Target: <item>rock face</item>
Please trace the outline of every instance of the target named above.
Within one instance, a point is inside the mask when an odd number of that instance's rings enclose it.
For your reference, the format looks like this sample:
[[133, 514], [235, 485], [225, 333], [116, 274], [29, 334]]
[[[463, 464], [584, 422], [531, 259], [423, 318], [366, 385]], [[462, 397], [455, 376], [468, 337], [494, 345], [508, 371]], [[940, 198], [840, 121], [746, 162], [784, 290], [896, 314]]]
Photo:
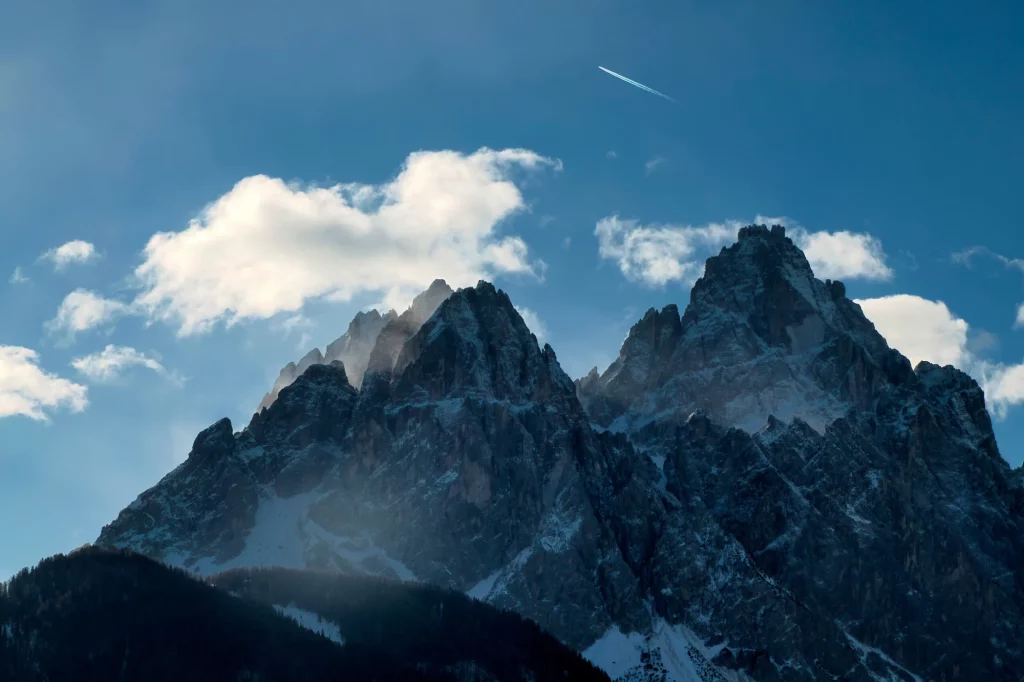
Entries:
[[[379, 336], [384, 328], [388, 329], [387, 336], [392, 342], [384, 347], [392, 350], [396, 356], [402, 345], [453, 291], [444, 281], [439, 279], [434, 281], [431, 286], [414, 300], [409, 310], [399, 316], [393, 309], [382, 315], [375, 309], [368, 312], [359, 312], [351, 322], [345, 334], [329, 344], [323, 353], [318, 349], [313, 349], [297, 363], [290, 363], [282, 369], [271, 390], [264, 397], [256, 411], [259, 412], [268, 407], [275, 401], [283, 388], [290, 385], [313, 364], [328, 364], [339, 360], [345, 367], [350, 384], [356, 388], [360, 387]], [[391, 358], [392, 366], [395, 358]]]
[[315, 348], [300, 359], [298, 363], [290, 362], [281, 370], [270, 392], [265, 395], [256, 412], [261, 411], [272, 404], [276, 400], [282, 389], [291, 384], [309, 367], [315, 364], [322, 364], [325, 359], [319, 348]]
[[659, 311], [652, 309], [632, 328], [616, 360], [601, 376], [594, 372], [581, 383], [581, 396], [596, 425], [618, 431], [632, 431], [650, 421], [680, 420], [700, 408], [718, 423], [754, 432], [764, 426], [769, 415], [785, 420], [798, 416], [819, 431], [852, 407], [869, 408], [878, 390], [906, 380], [913, 372], [907, 360], [889, 348], [856, 304], [846, 298], [843, 283], [816, 280], [803, 253], [786, 237], [782, 227], [749, 226], [740, 230], [738, 242], [707, 261], [705, 276], [694, 285], [689, 306], [681, 318], [674, 304]]
[[323, 364], [329, 364], [336, 360], [343, 363], [347, 371], [350, 383], [355, 387], [359, 387], [378, 335], [383, 328], [399, 316], [393, 309], [382, 315], [376, 310], [357, 314], [344, 335], [327, 346]]
[[616, 676], [630, 679], [881, 680], [1020, 680], [1024, 666], [1024, 485], [998, 454], [982, 392], [971, 379], [953, 368], [911, 364], [887, 345], [838, 282], [820, 282], [781, 227], [751, 226], [709, 263], [682, 316], [674, 306], [648, 313], [633, 327], [615, 363], [574, 383], [563, 373], [550, 346], [540, 347], [504, 293], [485, 283], [450, 294], [436, 284], [410, 310], [381, 327], [359, 390], [349, 382], [343, 363], [313, 364], [240, 434], [221, 421], [200, 435], [188, 460], [119, 515], [101, 534], [100, 544], [130, 547], [202, 573], [269, 564], [382, 574], [448, 586], [528, 616]]

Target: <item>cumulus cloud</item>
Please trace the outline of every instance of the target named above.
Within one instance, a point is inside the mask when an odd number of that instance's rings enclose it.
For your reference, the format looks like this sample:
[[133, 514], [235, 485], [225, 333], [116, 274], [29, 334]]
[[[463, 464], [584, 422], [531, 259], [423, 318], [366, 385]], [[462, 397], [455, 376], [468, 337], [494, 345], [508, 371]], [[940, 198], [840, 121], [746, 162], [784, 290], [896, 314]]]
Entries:
[[[720, 248], [735, 241], [738, 230], [747, 223], [731, 220], [698, 227], [678, 225], [643, 225], [635, 220], [624, 220], [612, 215], [598, 222], [595, 231], [599, 244], [599, 254], [602, 258], [615, 260], [623, 274], [630, 280], [652, 286], [662, 286], [671, 280], [691, 284], [702, 275], [704, 260]], [[885, 263], [885, 255], [880, 242], [870, 235], [845, 232], [830, 233], [826, 231], [810, 232], [787, 218], [769, 218], [758, 215], [754, 222], [761, 224], [781, 224], [787, 226], [787, 233], [804, 252], [816, 276], [823, 279], [891, 279], [893, 272]]]
[[14, 269], [12, 274], [9, 279], [9, 283], [14, 284], [23, 284], [29, 282], [29, 278], [24, 275], [20, 266], [19, 266]]
[[[1010, 408], [1024, 403], [1024, 363], [1011, 365], [991, 362], [978, 356], [972, 344], [969, 324], [951, 312], [943, 302], [930, 300], [911, 295], [902, 294], [880, 298], [856, 301], [889, 344], [911, 360], [914, 365], [923, 360], [942, 365], [951, 364], [974, 377], [985, 392], [988, 409], [998, 418], [1005, 418]], [[982, 345], [986, 349], [995, 345], [990, 338]], [[984, 337], [988, 333], [983, 330], [979, 334]]]
[[522, 318], [532, 333], [536, 336], [539, 343], [543, 344], [547, 336], [547, 331], [546, 327], [538, 315], [530, 309], [523, 307], [515, 306], [515, 308]]
[[769, 217], [758, 215], [755, 219], [755, 223], [770, 225], [779, 224], [787, 227], [787, 234], [805, 254], [816, 276], [822, 279], [859, 279], [888, 281], [892, 279], [894, 272], [886, 263], [886, 255], [879, 239], [867, 233], [854, 233], [846, 231], [833, 232], [823, 231], [811, 232], [797, 222], [787, 217]]
[[615, 261], [623, 275], [629, 280], [650, 286], [662, 286], [671, 281], [680, 281], [691, 285], [703, 273], [703, 260], [717, 248], [734, 241], [742, 224], [736, 220], [697, 227], [676, 225], [642, 225], [636, 220], [610, 216], [600, 220], [595, 228], [601, 258]]
[[1015, 328], [1019, 328], [1024, 326], [1024, 304], [1021, 304], [1018, 308], [1016, 315], [1014, 326]]
[[79, 372], [92, 381], [102, 382], [115, 380], [132, 367], [143, 367], [176, 382], [180, 382], [181, 378], [175, 373], [170, 372], [157, 360], [131, 347], [119, 346], [108, 344], [102, 351], [81, 357], [72, 360], [71, 365]]
[[530, 260], [527, 244], [519, 236], [498, 234], [500, 222], [526, 207], [523, 196], [515, 181], [520, 173], [546, 167], [561, 169], [561, 163], [524, 149], [493, 150], [484, 148], [470, 154], [446, 151], [412, 153], [394, 179], [382, 185], [343, 184], [330, 187], [302, 187], [265, 176], [247, 177], [203, 210], [183, 231], [154, 234], [144, 249], [144, 262], [134, 271], [141, 290], [134, 303], [150, 317], [176, 325], [181, 336], [207, 331], [220, 321], [230, 325], [245, 319], [265, 319], [284, 312], [297, 312], [307, 300], [320, 297], [346, 301], [361, 292], [382, 292], [385, 304], [398, 309], [439, 276], [455, 287], [472, 285], [480, 279], [509, 274], [543, 277], [544, 263]]
[[43, 260], [47, 260], [53, 263], [55, 270], [62, 270], [72, 264], [84, 264], [95, 260], [98, 256], [94, 244], [81, 240], [73, 240], [53, 249], [48, 250], [39, 257]]
[[130, 306], [118, 301], [105, 298], [94, 292], [83, 289], [76, 289], [65, 297], [58, 309], [56, 316], [46, 324], [46, 329], [52, 334], [64, 334], [69, 341], [73, 340], [77, 333], [89, 330], [109, 323], [119, 316], [131, 312]]
[[39, 358], [36, 352], [28, 348], [13, 346], [0, 346], [0, 418], [21, 415], [40, 421], [48, 421], [47, 411], [64, 407], [76, 413], [84, 410], [88, 403], [86, 387], [44, 371], [38, 366]]
[[967, 354], [968, 332], [969, 326], [966, 321], [955, 316], [942, 301], [932, 301], [915, 295], [900, 294], [873, 299], [856, 300], [866, 315], [892, 347], [897, 349], [915, 365], [924, 360], [941, 365], [951, 364], [960, 367]]
[[819, 278], [844, 279], [891, 280], [894, 273], [885, 261], [885, 255], [880, 241], [870, 234], [841, 231], [833, 233], [823, 232], [810, 233], [796, 228], [790, 234], [794, 241], [804, 252], [815, 273]]
[[985, 392], [988, 405], [997, 418], [1004, 419], [1007, 415], [1010, 408], [1024, 403], [1024, 364], [1007, 365], [1001, 363], [979, 362], [972, 373], [979, 381]]

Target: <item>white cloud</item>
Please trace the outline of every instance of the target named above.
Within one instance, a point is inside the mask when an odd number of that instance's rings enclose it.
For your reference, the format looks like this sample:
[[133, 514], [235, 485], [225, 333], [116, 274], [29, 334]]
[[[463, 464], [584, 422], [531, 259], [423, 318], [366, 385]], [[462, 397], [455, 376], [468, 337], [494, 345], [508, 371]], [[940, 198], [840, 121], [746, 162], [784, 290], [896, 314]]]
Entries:
[[[704, 260], [722, 246], [732, 243], [736, 238], [738, 230], [748, 223], [732, 220], [699, 227], [672, 225], [641, 225], [635, 220], [624, 220], [612, 215], [599, 221], [595, 230], [599, 243], [599, 254], [603, 258], [616, 260], [623, 274], [631, 280], [653, 286], [660, 286], [670, 281], [692, 284], [702, 273]], [[891, 279], [893, 272], [885, 263], [885, 255], [879, 241], [870, 235], [845, 232], [830, 233], [823, 231], [811, 233], [788, 218], [771, 218], [758, 215], [754, 221], [759, 224], [781, 224], [787, 226], [787, 233], [804, 252], [816, 276], [822, 279]]]
[[[1024, 403], [1024, 363], [1012, 365], [989, 362], [972, 353], [968, 322], [954, 315], [942, 301], [932, 301], [917, 296], [902, 294], [877, 299], [857, 300], [864, 312], [891, 346], [897, 349], [915, 365], [923, 359], [940, 365], [951, 364], [974, 377], [984, 390], [989, 410], [998, 418], [1005, 418], [1010, 408]], [[993, 346], [990, 339], [984, 346]]]
[[564, 249], [568, 249], [571, 245], [572, 240], [571, 237], [566, 236], [562, 241], [562, 248]]
[[1024, 304], [1021, 304], [1018, 308], [1014, 325], [1014, 328], [1019, 328], [1024, 326]]
[[717, 248], [734, 241], [742, 224], [736, 221], [711, 224], [699, 227], [672, 225], [641, 225], [637, 220], [624, 220], [615, 215], [599, 220], [595, 228], [601, 258], [615, 260], [622, 274], [632, 281], [651, 286], [662, 286], [671, 281], [680, 281], [690, 285], [700, 277], [703, 270], [703, 260]]
[[979, 381], [985, 392], [988, 405], [997, 418], [1002, 419], [1006, 417], [1010, 408], [1024, 403], [1024, 364], [1008, 365], [999, 363], [979, 362], [972, 373]]
[[93, 244], [82, 240], [73, 240], [53, 249], [49, 250], [40, 256], [41, 259], [51, 261], [57, 271], [62, 270], [72, 264], [82, 264], [90, 262], [96, 259], [98, 255]]
[[952, 260], [968, 267], [973, 267], [974, 260], [978, 258], [989, 258], [997, 261], [1009, 268], [1016, 269], [1024, 272], [1024, 259], [1007, 257], [983, 246], [973, 246], [963, 251], [952, 254]]
[[131, 311], [130, 306], [115, 300], [105, 298], [93, 292], [83, 289], [76, 289], [64, 298], [54, 319], [46, 323], [46, 329], [51, 333], [65, 333], [69, 341], [74, 339], [77, 333], [107, 324], [117, 317]]
[[131, 347], [119, 346], [108, 344], [102, 351], [81, 357], [72, 360], [71, 365], [90, 380], [99, 382], [115, 380], [127, 370], [134, 367], [143, 367], [153, 371], [176, 382], [180, 382], [181, 378], [176, 374], [170, 372], [157, 360]]
[[606, 158], [612, 160], [619, 158], [617, 152], [613, 150], [610, 150], [606, 152]]
[[309, 318], [302, 314], [294, 314], [286, 317], [275, 326], [282, 331], [287, 338], [294, 331], [301, 328], [308, 328], [314, 326], [313, 321]]
[[645, 163], [645, 174], [649, 175], [656, 171], [660, 167], [666, 163], [666, 159], [659, 156], [657, 156], [652, 158]]
[[9, 283], [14, 284], [23, 284], [29, 282], [29, 278], [24, 275], [20, 266], [19, 266], [14, 269], [12, 274], [9, 279]]
[[906, 294], [899, 294], [875, 299], [857, 300], [864, 313], [893, 348], [897, 349], [915, 365], [924, 360], [940, 365], [950, 364], [961, 367], [966, 357], [969, 325], [966, 321], [955, 316], [944, 303]]
[[177, 325], [181, 336], [207, 331], [220, 321], [230, 325], [244, 319], [265, 319], [283, 312], [297, 312], [307, 300], [322, 297], [345, 301], [362, 292], [381, 292], [389, 306], [398, 308], [437, 278], [444, 278], [455, 288], [507, 273], [543, 277], [543, 262], [530, 260], [527, 245], [520, 237], [498, 235], [499, 222], [526, 207], [514, 178], [517, 171], [550, 167], [559, 170], [561, 163], [524, 149], [489, 150], [485, 148], [468, 155], [452, 151], [411, 153], [397, 177], [382, 186], [350, 184], [326, 188], [294, 186], [267, 176], [246, 177], [208, 207], [182, 231], [155, 234], [145, 247], [144, 262], [134, 271], [142, 290], [135, 302], [149, 317]]
[[880, 240], [867, 233], [854, 233], [846, 231], [832, 232], [823, 231], [811, 232], [795, 221], [786, 217], [768, 217], [759, 215], [755, 217], [755, 223], [769, 225], [779, 224], [787, 227], [787, 234], [805, 254], [816, 276], [820, 279], [846, 280], [850, 279], [891, 280], [894, 274], [886, 262], [886, 256]]
[[41, 421], [48, 421], [47, 410], [65, 407], [76, 413], [84, 410], [88, 403], [86, 387], [43, 371], [38, 365], [38, 354], [31, 349], [14, 346], [0, 346], [0, 418], [18, 415]]
[[891, 280], [894, 273], [885, 261], [885, 255], [880, 241], [871, 235], [864, 233], [852, 233], [844, 231], [830, 233], [825, 231], [810, 233], [797, 228], [788, 233], [794, 241], [804, 252], [816, 276], [822, 279], [848, 279]]
[[536, 336], [539, 343], [543, 344], [547, 336], [547, 330], [545, 325], [536, 313], [530, 309], [523, 307], [516, 306], [515, 308], [522, 318], [532, 333]]

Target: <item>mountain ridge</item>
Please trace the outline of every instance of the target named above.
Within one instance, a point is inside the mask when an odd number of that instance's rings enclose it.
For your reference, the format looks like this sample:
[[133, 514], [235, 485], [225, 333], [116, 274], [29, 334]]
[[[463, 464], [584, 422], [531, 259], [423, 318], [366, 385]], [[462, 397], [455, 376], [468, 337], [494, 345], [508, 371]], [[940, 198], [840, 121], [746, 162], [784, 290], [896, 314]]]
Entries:
[[[780, 227], [750, 226], [708, 263], [681, 316], [676, 305], [649, 311], [632, 329], [613, 365], [573, 382], [562, 370], [550, 345], [541, 348], [504, 292], [487, 283], [425, 298], [440, 301], [417, 325], [391, 320], [381, 328], [359, 389], [349, 383], [344, 363], [312, 364], [239, 434], [221, 421], [197, 442], [189, 459], [104, 528], [99, 543], [134, 548], [202, 573], [267, 564], [386, 575], [444, 585], [530, 617], [625, 680], [649, 674], [642, 661], [656, 660], [670, 679], [816, 679], [823, 673], [848, 680], [952, 678], [953, 673], [1017, 682], [1024, 660], [1024, 585], [1012, 568], [1024, 560], [1024, 498], [1020, 478], [1000, 457], [981, 390], [971, 378], [950, 367], [910, 363], [885, 342], [838, 282], [816, 280], [805, 257]], [[950, 621], [980, 623], [974, 630], [950, 627]]]

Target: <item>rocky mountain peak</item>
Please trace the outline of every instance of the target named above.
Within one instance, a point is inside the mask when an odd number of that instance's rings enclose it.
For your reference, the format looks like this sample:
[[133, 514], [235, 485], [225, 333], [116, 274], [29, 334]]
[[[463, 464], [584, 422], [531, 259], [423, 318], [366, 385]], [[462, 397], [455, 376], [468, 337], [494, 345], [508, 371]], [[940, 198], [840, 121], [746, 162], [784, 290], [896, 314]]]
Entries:
[[425, 291], [415, 297], [409, 309], [414, 319], [418, 320], [420, 324], [426, 321], [440, 305], [445, 300], [454, 292], [444, 279], [435, 279]]
[[[341, 361], [344, 365], [349, 383], [358, 389], [368, 368], [372, 364], [374, 371], [390, 371], [402, 343], [418, 329], [433, 313], [441, 302], [453, 292], [443, 279], [435, 279], [428, 288], [415, 297], [411, 305], [401, 316], [392, 309], [383, 315], [375, 309], [358, 312], [351, 321], [345, 333], [327, 346], [324, 354], [317, 348], [310, 351], [297, 363], [288, 363], [280, 372], [271, 391], [266, 394], [258, 407], [257, 412], [269, 407], [278, 397], [283, 388], [291, 384], [313, 364], [329, 364], [334, 361]], [[373, 353], [384, 329], [388, 328], [376, 360], [372, 360]]]
[[404, 345], [434, 313], [437, 309], [453, 292], [444, 280], [437, 279], [423, 292], [416, 297], [409, 308], [399, 316], [387, 322], [378, 335], [368, 360], [366, 374], [382, 375], [386, 381], [390, 381], [393, 370]]
[[356, 400], [357, 390], [349, 383], [344, 365], [341, 361], [334, 360], [329, 364], [313, 364], [291, 384], [282, 390], [277, 400], [268, 408], [254, 415], [246, 431], [260, 447], [268, 443], [286, 443], [292, 445], [301, 445], [316, 441], [324, 442], [337, 441], [343, 437]]
[[838, 316], [834, 303], [831, 282], [828, 294], [824, 284], [815, 278], [810, 265], [803, 253], [785, 234], [785, 229], [778, 224], [770, 229], [763, 225], [752, 225], [740, 229], [737, 242], [707, 260], [704, 274], [693, 286], [685, 316], [688, 323], [698, 324], [725, 314], [748, 320], [755, 333], [770, 345], [798, 344], [804, 339], [794, 340], [786, 328], [798, 325], [810, 316], [821, 319], [809, 333], [808, 342], [816, 341], [826, 325], [833, 324]]
[[356, 314], [345, 333], [327, 346], [324, 356], [324, 365], [336, 360], [345, 364], [349, 381], [355, 387], [359, 387], [378, 335], [385, 325], [399, 316], [393, 309], [382, 315], [375, 309], [368, 311], [362, 311]]
[[461, 289], [447, 298], [433, 315], [403, 347], [395, 364], [395, 397], [404, 396], [411, 399], [413, 395], [432, 400], [455, 396], [476, 395], [491, 399], [519, 401], [549, 398], [556, 392], [562, 400], [575, 393], [572, 383], [560, 368], [550, 345], [542, 349], [505, 292], [482, 280], [475, 287]]
[[290, 362], [281, 370], [270, 392], [265, 395], [257, 409], [259, 411], [268, 407], [276, 400], [281, 390], [292, 383], [297, 377], [302, 375], [311, 365], [325, 363], [325, 357], [318, 348], [314, 348], [303, 356], [298, 363]]
[[193, 443], [192, 450], [192, 454], [203, 454], [222, 449], [226, 446], [230, 446], [233, 442], [233, 429], [231, 420], [225, 417], [219, 420], [199, 433]]
[[231, 419], [222, 418], [199, 433], [193, 443], [192, 449], [186, 461], [183, 465], [183, 469], [187, 473], [203, 466], [209, 462], [216, 462], [228, 456], [234, 451], [235, 443]]
[[670, 409], [682, 419], [700, 406], [717, 422], [754, 432], [764, 426], [769, 415], [788, 420], [799, 416], [819, 430], [854, 406], [867, 408], [883, 386], [910, 380], [910, 365], [891, 349], [856, 304], [847, 298], [843, 283], [816, 279], [804, 254], [786, 235], [783, 226], [751, 225], [740, 229], [737, 242], [707, 260], [704, 275], [693, 285], [689, 304], [680, 319], [676, 306], [649, 311], [632, 328], [616, 360], [600, 378], [581, 389], [581, 398], [598, 425], [608, 427], [620, 416], [633, 424]]

